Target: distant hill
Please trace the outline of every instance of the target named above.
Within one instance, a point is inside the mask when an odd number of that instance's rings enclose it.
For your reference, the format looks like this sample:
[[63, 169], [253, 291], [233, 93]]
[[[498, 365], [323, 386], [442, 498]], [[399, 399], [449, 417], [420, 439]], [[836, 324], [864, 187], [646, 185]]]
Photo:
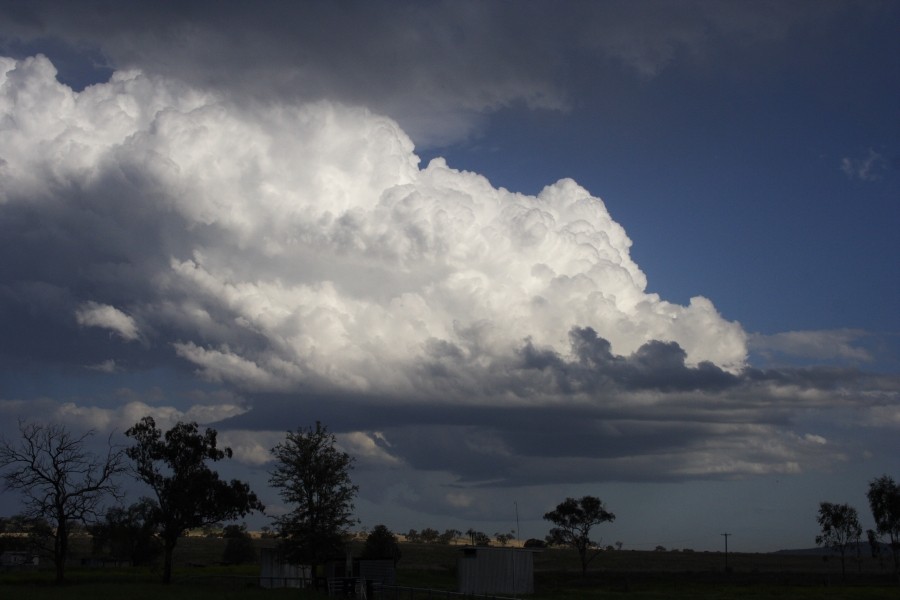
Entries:
[[[773, 552], [769, 554], [784, 555], [813, 556], [823, 556], [835, 554], [835, 551], [830, 548], [824, 547], [813, 547], [802, 549], [784, 549]], [[858, 542], [858, 553], [863, 556], [871, 556], [871, 550], [868, 542]], [[890, 544], [880, 543], [883, 556], [889, 556], [891, 552]], [[847, 551], [848, 555], [855, 555], [857, 550], [850, 546]]]

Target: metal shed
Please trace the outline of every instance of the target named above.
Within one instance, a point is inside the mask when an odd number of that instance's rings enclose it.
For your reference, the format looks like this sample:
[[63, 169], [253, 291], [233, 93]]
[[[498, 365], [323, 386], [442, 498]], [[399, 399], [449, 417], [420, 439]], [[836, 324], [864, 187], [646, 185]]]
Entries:
[[467, 594], [529, 594], [534, 592], [533, 555], [539, 550], [514, 548], [474, 547], [461, 548], [462, 556], [458, 558], [458, 591]]
[[283, 561], [278, 550], [271, 548], [263, 548], [260, 552], [261, 572], [259, 582], [262, 588], [305, 588], [311, 581], [311, 569], [309, 565], [292, 564]]

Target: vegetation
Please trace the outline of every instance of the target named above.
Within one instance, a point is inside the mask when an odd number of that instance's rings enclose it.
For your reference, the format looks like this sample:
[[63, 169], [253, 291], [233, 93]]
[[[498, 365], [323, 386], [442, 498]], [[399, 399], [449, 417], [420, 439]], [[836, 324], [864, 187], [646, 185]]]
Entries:
[[867, 496], [876, 527], [875, 531], [869, 530], [868, 535], [873, 550], [878, 549], [878, 554], [880, 554], [881, 537], [887, 536], [892, 555], [895, 574], [900, 575], [900, 488], [891, 477], [884, 475], [870, 482]]
[[197, 423], [178, 423], [164, 434], [157, 427], [152, 417], [147, 416], [125, 432], [128, 437], [134, 438], [136, 444], [125, 451], [134, 462], [136, 475], [151, 488], [156, 496], [155, 521], [159, 523], [164, 552], [162, 582], [171, 582], [173, 553], [179, 538], [188, 530], [242, 517], [255, 510], [261, 511], [265, 508], [246, 483], [236, 480], [226, 482], [220, 479], [218, 473], [209, 468], [207, 461], [217, 461], [233, 456], [230, 448], [218, 449], [217, 444], [217, 432], [212, 428], [200, 433]]
[[69, 534], [74, 525], [83, 524], [95, 516], [106, 496], [117, 494], [116, 476], [124, 470], [122, 453], [108, 444], [105, 456], [96, 456], [84, 448], [93, 431], [77, 437], [60, 425], [27, 424], [19, 422], [20, 439], [16, 442], [0, 439], [0, 468], [6, 470], [3, 477], [6, 489], [19, 491], [25, 497], [23, 514], [29, 518], [45, 520], [50, 526], [52, 543], [51, 554], [55, 567], [56, 583], [63, 583], [65, 576], [65, 568], [69, 552]]
[[366, 538], [362, 553], [362, 558], [371, 559], [390, 559], [396, 564], [402, 556], [397, 537], [384, 525], [379, 524], [370, 532]]
[[222, 556], [222, 562], [226, 564], [236, 565], [243, 564], [252, 564], [257, 562], [257, 553], [255, 549], [250, 535], [247, 530], [246, 525], [237, 525], [233, 524], [225, 527], [221, 536], [227, 541]]
[[272, 450], [276, 463], [270, 478], [270, 485], [278, 489], [282, 499], [294, 509], [276, 519], [275, 523], [283, 554], [290, 560], [305, 564], [319, 565], [329, 559], [343, 555], [344, 539], [348, 527], [357, 522], [353, 516], [354, 500], [359, 488], [352, 484], [350, 477], [353, 459], [336, 447], [336, 438], [318, 421], [315, 427], [287, 433], [285, 440]]
[[158, 535], [158, 526], [156, 515], [158, 508], [155, 502], [148, 498], [142, 499], [126, 508], [112, 507], [106, 513], [104, 521], [91, 526], [89, 530], [93, 539], [93, 553], [98, 556], [105, 555], [117, 559], [128, 560], [133, 567], [152, 563], [162, 551], [162, 545]]
[[[722, 552], [604, 551], [603, 569], [590, 570], [587, 577], [581, 577], [578, 552], [570, 548], [551, 548], [535, 555], [535, 591], [532, 600], [597, 599], [732, 599], [749, 600], [765, 598], [800, 599], [867, 599], [895, 597], [898, 591], [891, 574], [881, 571], [876, 559], [864, 558], [861, 573], [848, 573], [847, 581], [840, 586], [837, 561], [822, 562], [822, 556], [729, 553], [730, 574], [725, 572]], [[65, 590], [66, 600], [149, 599], [243, 600], [292, 598], [302, 600], [325, 599], [311, 591], [287, 590], [262, 590], [257, 587], [258, 566], [216, 566], [228, 541], [220, 537], [185, 536], [179, 543], [172, 584], [164, 587], [159, 581], [158, 572], [146, 567], [94, 568], [71, 566]], [[455, 567], [460, 548], [441, 544], [399, 543], [404, 555], [397, 565], [398, 585], [454, 591], [456, 584]], [[27, 598], [31, 600], [57, 600], [61, 592], [52, 585], [52, 571], [0, 573], [0, 598]], [[73, 539], [73, 559], [90, 555], [90, 539], [78, 537]], [[254, 537], [254, 548], [271, 547], [276, 540]], [[360, 555], [364, 542], [359, 541], [352, 551]], [[408, 591], [398, 597], [412, 598]], [[413, 597], [422, 600], [428, 596], [420, 594]]]
[[[109, 445], [105, 456], [94, 456], [83, 448], [90, 433], [78, 438], [59, 426], [20, 425], [20, 444], [0, 440], [0, 464], [7, 489], [21, 491], [26, 501], [23, 515], [0, 520], [0, 549], [29, 550], [45, 547], [55, 569], [0, 572], [0, 597], [27, 597], [31, 600], [59, 597], [59, 591], [46, 584], [66, 580], [69, 600], [129, 597], [138, 600], [160, 597], [227, 600], [260, 598], [324, 598], [312, 590], [259, 590], [257, 558], [259, 549], [281, 543], [284, 553], [298, 562], [319, 564], [333, 557], [343, 558], [343, 549], [351, 543], [354, 556], [393, 559], [401, 586], [445, 590], [456, 589], [457, 539], [475, 545], [507, 545], [515, 539], [513, 532], [488, 535], [478, 530], [409, 530], [404, 544], [384, 525], [378, 525], [364, 538], [350, 539], [347, 533], [353, 522], [353, 502], [358, 489], [349, 479], [354, 459], [337, 448], [335, 438], [322, 424], [292, 432], [273, 451], [277, 461], [269, 482], [295, 510], [275, 521], [276, 528], [253, 538], [244, 525], [228, 525], [219, 531], [220, 524], [264, 508], [245, 482], [224, 482], [207, 464], [232, 456], [230, 449], [217, 447], [215, 430], [200, 432], [196, 423], [179, 423], [163, 434], [147, 416], [126, 432], [136, 444], [122, 452]], [[856, 509], [846, 504], [820, 503], [817, 518], [822, 531], [815, 541], [840, 556], [841, 586], [830, 581], [838, 565], [825, 554], [802, 556], [729, 554], [729, 569], [720, 553], [667, 550], [659, 545], [655, 551], [622, 551], [622, 541], [604, 548], [590, 537], [593, 526], [616, 519], [597, 497], [568, 498], [543, 517], [553, 524], [546, 541], [531, 537], [524, 545], [535, 550], [535, 600], [578, 598], [873, 598], [896, 594], [895, 578], [900, 569], [900, 487], [887, 474], [870, 482], [867, 494], [876, 528], [867, 532], [873, 552], [871, 558], [858, 555], [862, 530]], [[152, 488], [156, 497], [101, 511], [105, 499], [119, 499], [115, 476], [125, 470], [123, 456], [134, 461], [133, 473]], [[79, 568], [75, 560], [92, 556], [127, 560], [132, 567]], [[886, 544], [893, 550], [893, 569], [886, 569], [880, 553]], [[603, 567], [587, 572], [590, 561], [603, 552]], [[846, 558], [855, 553], [856, 573], [847, 574]], [[163, 582], [178, 584], [164, 589], [158, 581], [161, 569]]]
[[612, 521], [616, 518], [613, 513], [607, 510], [600, 499], [592, 496], [585, 496], [578, 500], [569, 498], [557, 505], [556, 509], [545, 514], [544, 519], [549, 521], [556, 525], [547, 536], [548, 543], [553, 544], [570, 546], [578, 552], [581, 563], [582, 575], [586, 575], [588, 564], [600, 553], [599, 542], [591, 541], [590, 536], [591, 529], [596, 525]]
[[862, 530], [856, 509], [846, 504], [835, 504], [827, 502], [821, 502], [817, 520], [823, 532], [816, 537], [816, 544], [827, 546], [839, 554], [841, 560], [842, 576], [846, 576], [846, 552], [852, 546], [858, 548]]

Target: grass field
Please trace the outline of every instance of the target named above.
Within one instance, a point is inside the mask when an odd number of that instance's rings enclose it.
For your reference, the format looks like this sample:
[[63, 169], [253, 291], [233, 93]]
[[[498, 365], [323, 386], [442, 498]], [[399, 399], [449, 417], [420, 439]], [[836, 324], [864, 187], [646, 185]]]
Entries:
[[[554, 600], [616, 598], [638, 600], [691, 598], [696, 599], [867, 599], [900, 597], [900, 588], [873, 558], [849, 562], [846, 581], [841, 578], [839, 561], [833, 558], [827, 561], [817, 556], [789, 556], [765, 554], [729, 554], [729, 569], [726, 573], [723, 553], [612, 551], [603, 553], [591, 565], [587, 577], [582, 577], [576, 553], [565, 549], [549, 549], [535, 556], [535, 600]], [[259, 589], [256, 584], [257, 566], [219, 566], [225, 541], [217, 538], [184, 538], [176, 549], [174, 583], [167, 587], [159, 583], [160, 572], [153, 568], [89, 568], [76, 566], [89, 550], [87, 542], [76, 542], [66, 586], [53, 586], [51, 565], [29, 572], [5, 572], [0, 575], [0, 600], [24, 598], [31, 600], [146, 600], [162, 598], [177, 600], [243, 600], [288, 598], [306, 600], [325, 597], [312, 591]], [[403, 587], [456, 590], [456, 562], [461, 546], [401, 544], [403, 555], [398, 564], [397, 581]], [[257, 545], [272, 545], [273, 540], [256, 540]], [[423, 593], [413, 598], [427, 598]]]

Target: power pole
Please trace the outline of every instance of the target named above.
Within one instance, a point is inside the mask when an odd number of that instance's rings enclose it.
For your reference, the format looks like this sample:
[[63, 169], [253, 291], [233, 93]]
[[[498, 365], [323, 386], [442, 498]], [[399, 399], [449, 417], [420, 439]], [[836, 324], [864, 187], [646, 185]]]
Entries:
[[519, 526], [519, 519], [518, 506], [516, 501], [514, 501], [516, 520], [517, 527], [516, 528], [516, 537], [517, 543], [520, 539]]
[[728, 559], [728, 537], [734, 534], [729, 533], [723, 533], [721, 534], [725, 539], [725, 572], [727, 573], [729, 572]]

